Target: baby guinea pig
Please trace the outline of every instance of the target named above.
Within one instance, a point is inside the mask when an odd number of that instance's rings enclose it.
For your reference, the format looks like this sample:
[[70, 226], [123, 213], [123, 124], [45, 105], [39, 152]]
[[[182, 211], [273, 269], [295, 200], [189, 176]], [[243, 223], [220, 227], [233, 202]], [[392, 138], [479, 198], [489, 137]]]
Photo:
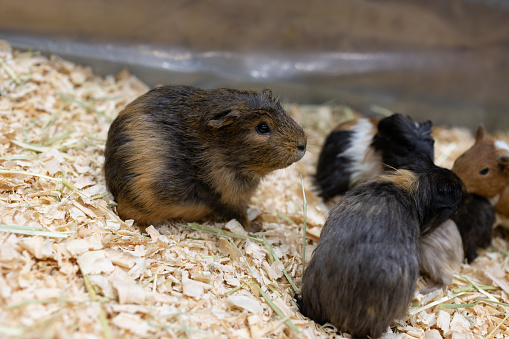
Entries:
[[177, 219], [190, 221], [199, 220], [213, 213], [227, 220], [235, 218], [249, 231], [257, 230], [249, 221], [247, 215], [248, 203], [262, 177], [274, 170], [284, 168], [301, 159], [306, 151], [306, 136], [303, 130], [285, 111], [269, 89], [260, 92], [222, 88], [207, 91], [189, 86], [166, 86], [153, 89], [132, 102], [119, 114], [110, 127], [105, 152], [105, 174], [107, 186], [118, 204], [117, 210], [121, 218], [134, 220], [140, 224], [156, 224], [171, 219]]
[[489, 135], [483, 125], [480, 125], [476, 132], [474, 145], [459, 157], [455, 161], [452, 169], [464, 182], [468, 192], [488, 198], [495, 206], [495, 211], [501, 217], [505, 219], [509, 219], [509, 145], [504, 141], [495, 139], [493, 136]]
[[316, 173], [314, 177], [314, 184], [318, 191], [318, 195], [326, 199], [328, 199], [345, 192], [351, 187], [368, 179], [374, 177], [382, 172], [381, 164], [382, 162], [381, 155], [375, 151], [371, 146], [372, 140], [377, 131], [378, 119], [359, 118], [341, 123], [328, 135], [320, 152], [317, 165]]
[[[375, 119], [358, 119], [341, 124], [330, 134], [321, 153], [316, 178], [326, 178], [326, 180], [317, 180], [318, 186], [322, 185], [322, 195], [327, 198], [330, 192], [336, 194], [374, 177], [385, 170], [392, 170], [413, 162], [416, 153], [422, 153], [434, 158], [434, 141], [431, 135], [432, 125], [430, 121], [423, 123], [418, 123], [411, 119], [400, 114], [394, 114], [379, 121]], [[453, 273], [459, 268], [463, 259], [461, 252], [461, 236], [458, 230], [453, 227], [447, 222], [433, 233], [428, 235], [419, 246], [420, 256], [425, 260], [420, 263], [421, 272], [433, 281], [434, 287], [429, 289], [446, 286], [452, 282]], [[346, 151], [338, 151], [341, 147], [347, 147]], [[348, 138], [346, 142], [341, 141], [342, 136]], [[357, 140], [352, 146], [350, 140]], [[436, 257], [431, 255], [440, 252]], [[329, 186], [333, 182], [337, 184]]]
[[428, 156], [415, 155], [414, 161], [404, 169], [389, 172], [347, 191], [340, 201], [331, 211], [322, 231], [319, 242], [302, 280], [301, 310], [303, 314], [321, 324], [329, 321], [341, 331], [348, 332], [354, 337], [379, 337], [396, 318], [405, 314], [414, 293], [419, 270], [418, 257], [418, 241], [420, 236], [429, 233], [449, 218], [460, 207], [464, 188], [460, 180], [452, 171], [436, 166]]
[[337, 126], [327, 137], [319, 156], [315, 179], [315, 184], [321, 197], [328, 199], [343, 193], [354, 186], [375, 177], [384, 170], [383, 163], [389, 167], [398, 168], [411, 162], [415, 153], [425, 153], [433, 159], [434, 155], [433, 145], [434, 141], [431, 135], [432, 125], [430, 121], [423, 123], [418, 123], [409, 117], [397, 113], [381, 120], [362, 118], [345, 122]]
[[458, 213], [451, 218], [457, 224], [463, 243], [463, 249], [468, 263], [471, 263], [477, 256], [477, 248], [487, 248], [491, 243], [494, 223], [496, 219], [494, 207], [487, 198], [474, 194], [469, 193], [465, 195], [465, 200]]
[[443, 288], [451, 284], [454, 272], [459, 272], [464, 257], [464, 253], [461, 236], [457, 226], [453, 220], [449, 219], [432, 231], [421, 237], [418, 243], [419, 248], [418, 253], [420, 272], [432, 281], [430, 285], [422, 289], [420, 292], [424, 294], [438, 288]]

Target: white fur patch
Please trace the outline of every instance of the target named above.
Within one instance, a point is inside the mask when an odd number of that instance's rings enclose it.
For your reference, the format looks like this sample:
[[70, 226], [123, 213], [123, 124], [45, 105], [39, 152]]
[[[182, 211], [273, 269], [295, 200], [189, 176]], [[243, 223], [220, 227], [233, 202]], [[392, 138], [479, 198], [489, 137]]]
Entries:
[[500, 196], [500, 194], [497, 195], [491, 198], [489, 198], [490, 203], [494, 206], [498, 203]]
[[430, 277], [440, 288], [448, 285], [452, 282], [453, 274], [459, 272], [464, 255], [461, 236], [456, 225], [450, 218], [433, 231], [420, 238], [419, 245], [419, 264], [421, 271], [426, 272]]
[[496, 149], [501, 149], [505, 150], [509, 152], [509, 145], [504, 141], [500, 140], [496, 140], [494, 144]]
[[373, 133], [374, 129], [372, 123], [368, 120], [370, 119], [360, 118], [358, 124], [352, 127], [353, 134], [351, 143], [351, 147], [347, 149], [339, 155], [351, 159], [351, 170], [352, 174], [350, 180], [350, 185], [353, 186], [379, 174], [382, 172], [381, 159], [381, 155], [376, 154], [370, 146], [374, 135]]

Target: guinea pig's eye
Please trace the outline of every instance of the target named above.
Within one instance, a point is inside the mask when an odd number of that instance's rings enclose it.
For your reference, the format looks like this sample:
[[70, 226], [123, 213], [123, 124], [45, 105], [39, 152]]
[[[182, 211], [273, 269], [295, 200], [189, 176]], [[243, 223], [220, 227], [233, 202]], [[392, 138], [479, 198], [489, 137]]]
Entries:
[[484, 175], [488, 174], [489, 170], [489, 168], [485, 168], [479, 172], [480, 175]]
[[256, 128], [255, 128], [258, 134], [265, 135], [270, 134], [272, 130], [268, 124], [264, 122], [257, 124]]

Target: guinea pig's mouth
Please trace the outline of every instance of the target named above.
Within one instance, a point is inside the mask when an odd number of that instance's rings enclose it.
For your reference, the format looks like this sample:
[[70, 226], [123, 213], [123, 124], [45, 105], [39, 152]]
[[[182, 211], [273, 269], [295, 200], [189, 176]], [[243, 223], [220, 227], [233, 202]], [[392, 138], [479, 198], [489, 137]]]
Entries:
[[304, 150], [300, 152], [295, 158], [290, 160], [291, 161], [287, 163], [287, 167], [297, 162], [303, 158], [305, 154], [305, 150]]
[[306, 152], [306, 143], [302, 143], [304, 144], [299, 144], [297, 147], [297, 149], [299, 152], [298, 156], [296, 161], [297, 161], [301, 160], [304, 156]]
[[285, 153], [284, 161], [285, 160], [287, 161], [285, 162], [282, 161], [277, 165], [277, 169], [285, 168], [297, 162], [303, 158], [306, 152], [306, 145], [305, 143], [303, 144], [298, 144], [295, 148], [295, 144], [289, 147], [285, 145], [286, 147], [281, 151]]

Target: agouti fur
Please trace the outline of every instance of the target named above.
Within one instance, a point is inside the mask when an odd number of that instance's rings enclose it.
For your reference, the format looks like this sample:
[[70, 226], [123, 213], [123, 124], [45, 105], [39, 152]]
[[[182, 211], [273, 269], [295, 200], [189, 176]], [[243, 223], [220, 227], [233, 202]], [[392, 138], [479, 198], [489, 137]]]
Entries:
[[306, 151], [306, 136], [303, 130], [285, 111], [269, 89], [260, 92], [222, 88], [207, 91], [192, 86], [166, 86], [153, 89], [130, 103], [113, 122], [109, 130], [105, 153], [105, 173], [107, 185], [118, 204], [117, 211], [122, 219], [133, 219], [140, 224], [157, 224], [167, 220], [197, 221], [214, 214], [224, 219], [236, 219], [250, 232], [258, 229], [249, 222], [247, 215], [248, 204], [262, 177], [274, 170], [284, 168], [301, 159]]

